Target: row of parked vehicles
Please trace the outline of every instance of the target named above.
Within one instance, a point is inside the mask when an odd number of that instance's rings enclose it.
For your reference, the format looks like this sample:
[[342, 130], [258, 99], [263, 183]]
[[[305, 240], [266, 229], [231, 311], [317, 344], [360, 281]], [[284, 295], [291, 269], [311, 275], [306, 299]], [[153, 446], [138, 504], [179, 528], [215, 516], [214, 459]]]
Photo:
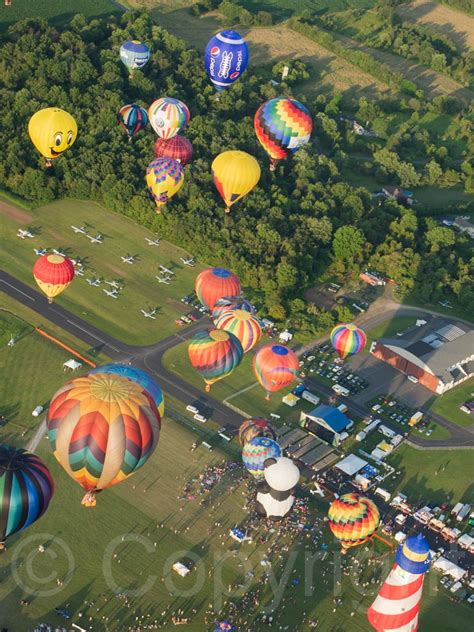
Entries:
[[300, 361], [301, 373], [302, 378], [307, 374], [311, 375], [315, 374], [330, 380], [344, 389], [338, 394], [347, 395], [355, 394], [368, 387], [369, 383], [359, 376], [350, 372], [338, 358], [334, 359], [332, 346], [328, 343], [316, 347], [304, 353]]

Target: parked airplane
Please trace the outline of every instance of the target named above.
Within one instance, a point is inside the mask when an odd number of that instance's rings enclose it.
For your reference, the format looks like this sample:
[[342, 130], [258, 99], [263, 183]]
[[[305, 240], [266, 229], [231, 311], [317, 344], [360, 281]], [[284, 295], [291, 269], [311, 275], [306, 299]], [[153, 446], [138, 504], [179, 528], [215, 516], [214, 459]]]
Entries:
[[91, 242], [92, 243], [102, 243], [103, 241], [103, 237], [100, 233], [95, 237], [90, 236], [92, 235], [86, 235], [87, 237]]
[[122, 289], [122, 288], [117, 281], [113, 280], [114, 281], [105, 281], [105, 285], [106, 284], [112, 287], [116, 290], [118, 291], [118, 290]]
[[160, 239], [158, 238], [154, 240], [151, 239], [147, 237], [145, 237], [145, 241], [151, 246], [159, 246], [160, 242]]
[[79, 233], [82, 234], [87, 235], [86, 228], [85, 226], [77, 227], [73, 225], [71, 225], [71, 227], [76, 235], [77, 234]]
[[161, 265], [159, 266], [161, 273], [166, 273], [168, 275], [174, 275], [174, 272], [165, 267], [166, 266]]
[[195, 262], [193, 258], [187, 259], [186, 259], [182, 257], [180, 259], [185, 266], [193, 267], [195, 266]]
[[158, 283], [163, 283], [169, 285], [171, 279], [167, 277], [165, 278], [163, 278], [159, 276], [155, 276], [155, 278], [160, 282]]
[[117, 290], [111, 290], [103, 289], [103, 292], [108, 296], [114, 298], [118, 298]]
[[99, 287], [101, 283], [101, 279], [97, 278], [93, 278], [95, 279], [87, 279], [87, 283], [91, 286], [95, 287]]
[[122, 262], [130, 264], [133, 264], [135, 261], [135, 257], [133, 256], [121, 256], [121, 258]]
[[41, 256], [45, 255], [48, 251], [48, 249], [46, 248], [33, 248], [34, 251], [36, 255]]
[[53, 248], [53, 253], [60, 256], [64, 257], [68, 256], [62, 250], [54, 249]]
[[146, 312], [148, 311], [142, 309], [141, 311], [145, 318], [150, 318], [154, 320], [155, 320], [155, 317], [156, 309], [154, 309], [149, 312]]
[[17, 233], [17, 237], [22, 238], [20, 239], [30, 238], [34, 238], [34, 236], [29, 230], [19, 229], [18, 229]]
[[75, 275], [78, 276], [83, 277], [85, 273], [84, 269], [82, 268], [77, 268], [75, 271]]

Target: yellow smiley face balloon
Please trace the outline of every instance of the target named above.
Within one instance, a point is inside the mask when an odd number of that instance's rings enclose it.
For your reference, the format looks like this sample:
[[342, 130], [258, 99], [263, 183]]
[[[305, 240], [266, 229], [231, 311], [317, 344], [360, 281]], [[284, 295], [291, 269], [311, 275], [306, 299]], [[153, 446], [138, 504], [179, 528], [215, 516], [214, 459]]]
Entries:
[[77, 136], [77, 124], [73, 117], [67, 112], [58, 108], [51, 107], [40, 110], [33, 115], [30, 120], [28, 126], [28, 132], [33, 143], [36, 148], [47, 160], [47, 164], [51, 164], [50, 161], [58, 157], [73, 144]]

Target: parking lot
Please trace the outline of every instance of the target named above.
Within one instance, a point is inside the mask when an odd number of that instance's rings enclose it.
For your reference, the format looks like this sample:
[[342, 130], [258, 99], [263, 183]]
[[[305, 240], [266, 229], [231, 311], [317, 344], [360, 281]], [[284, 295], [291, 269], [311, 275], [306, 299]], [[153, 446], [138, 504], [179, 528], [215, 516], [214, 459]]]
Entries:
[[314, 348], [304, 353], [300, 362], [301, 377], [307, 376], [319, 379], [323, 382], [329, 385], [333, 385], [338, 384], [348, 391], [347, 395], [356, 395], [362, 392], [369, 387], [369, 382], [362, 377], [351, 372], [352, 367], [347, 364], [342, 363], [335, 355], [331, 345], [329, 343], [325, 343]]
[[431, 436], [435, 427], [435, 423], [431, 421], [429, 415], [425, 415], [415, 426], [409, 428], [408, 422], [417, 409], [409, 406], [389, 394], [384, 394], [373, 399], [369, 402], [373, 419], [379, 418], [396, 426], [398, 424], [405, 427], [404, 431], [409, 430], [421, 435]]

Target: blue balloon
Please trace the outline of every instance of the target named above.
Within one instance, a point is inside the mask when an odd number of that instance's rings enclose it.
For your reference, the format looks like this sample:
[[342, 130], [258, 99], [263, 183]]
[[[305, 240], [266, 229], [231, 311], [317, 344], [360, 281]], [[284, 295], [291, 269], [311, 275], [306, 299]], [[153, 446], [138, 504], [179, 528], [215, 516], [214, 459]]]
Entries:
[[120, 49], [120, 58], [123, 64], [130, 70], [141, 68], [147, 63], [151, 55], [150, 51], [147, 45], [142, 42], [135, 40], [124, 42]]
[[164, 401], [162, 391], [160, 387], [146, 372], [134, 367], [128, 365], [109, 363], [96, 367], [89, 372], [90, 374], [99, 373], [111, 373], [128, 379], [138, 384], [151, 395], [162, 418], [164, 414]]
[[227, 30], [218, 33], [210, 39], [206, 47], [205, 54], [205, 66], [207, 74], [217, 90], [221, 91], [227, 88], [231, 85], [240, 77], [247, 67], [249, 56], [248, 46], [245, 41], [238, 32], [231, 30]]

